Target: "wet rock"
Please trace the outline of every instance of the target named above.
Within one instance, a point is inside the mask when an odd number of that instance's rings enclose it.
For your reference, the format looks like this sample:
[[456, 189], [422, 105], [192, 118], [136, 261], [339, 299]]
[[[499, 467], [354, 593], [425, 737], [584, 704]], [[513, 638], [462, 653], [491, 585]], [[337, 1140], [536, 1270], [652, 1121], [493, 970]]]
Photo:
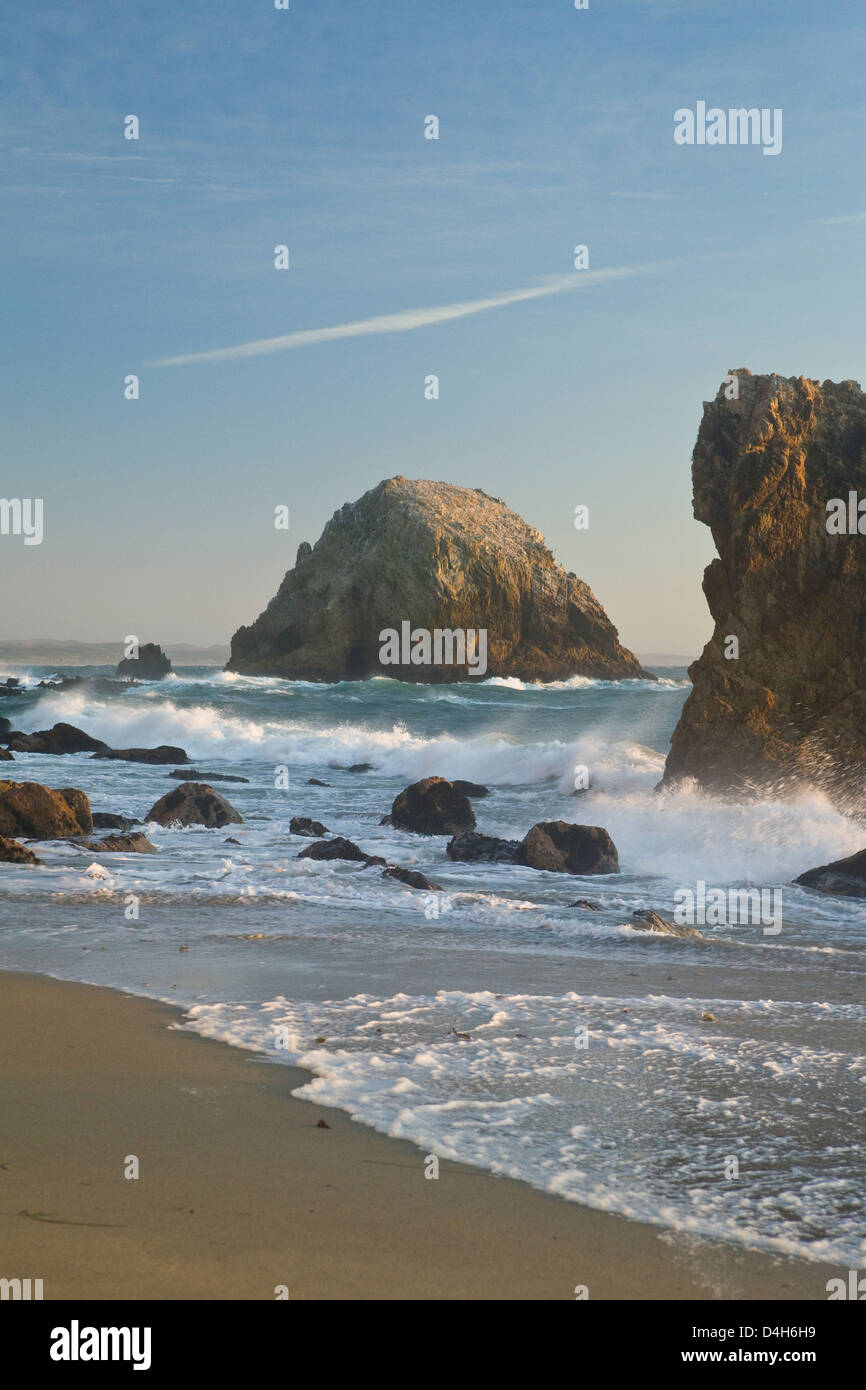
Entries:
[[290, 833], [304, 836], [321, 837], [330, 833], [322, 823], [306, 817], [293, 817], [290, 822]]
[[239, 845], [240, 843], [238, 840], [232, 837], [227, 837], [223, 842], [227, 844]]
[[446, 847], [446, 854], [450, 859], [461, 862], [483, 862], [516, 863], [520, 842], [516, 840], [508, 840], [486, 835], [471, 830], [457, 833]]
[[199, 824], [214, 828], [230, 823], [242, 823], [242, 817], [228, 802], [205, 783], [188, 782], [181, 785], [158, 800], [145, 817], [145, 821], [158, 823], [166, 826]]
[[608, 832], [601, 827], [570, 824], [562, 821], [537, 823], [525, 836], [518, 849], [518, 862], [537, 869], [583, 875], [619, 873], [619, 866], [617, 850]]
[[23, 864], [41, 865], [42, 861], [30, 850], [13, 839], [0, 835], [0, 862]]
[[473, 829], [476, 822], [471, 805], [465, 795], [455, 789], [451, 783], [441, 777], [429, 777], [409, 786], [394, 799], [390, 815], [382, 819], [382, 824], [424, 835], [457, 835], [460, 831]]
[[847, 897], [866, 897], [866, 850], [862, 850], [850, 856], [807, 871], [796, 879], [795, 883], [825, 894]]
[[146, 681], [161, 680], [171, 672], [171, 662], [158, 644], [148, 643], [140, 646], [138, 658], [124, 658], [117, 664], [115, 676], [127, 676]]
[[92, 820], [94, 829], [106, 829], [126, 832], [132, 829], [138, 822], [134, 819], [110, 813], [92, 812]]
[[318, 840], [306, 847], [298, 854], [298, 858], [309, 858], [317, 860], [335, 860], [339, 859], [362, 862], [366, 865], [374, 861], [374, 857], [368, 855], [355, 844], [344, 837], [335, 837], [329, 840]]
[[203, 781], [210, 783], [216, 781], [248, 784], [250, 779], [237, 775], [224, 774], [209, 772], [204, 772], [194, 769], [185, 768], [181, 771], [176, 770], [168, 774], [169, 778], [173, 778], [178, 780]]
[[489, 788], [481, 784], [458, 779], [451, 782], [454, 789], [470, 799], [476, 799], [486, 797], [489, 793]]
[[8, 745], [13, 751], [31, 753], [61, 755], [106, 750], [107, 746], [103, 741], [96, 739], [69, 723], [56, 723], [51, 729], [11, 737]]
[[308, 779], [306, 784], [312, 786], [326, 787], [330, 786], [330, 784], [315, 778]]
[[[125, 761], [149, 764], [185, 764], [189, 762], [188, 754], [181, 747], [161, 745], [153, 748], [104, 749], [94, 754], [96, 759]], [[188, 772], [185, 776], [190, 780], [194, 780]]]
[[39, 840], [60, 838], [92, 833], [93, 825], [88, 797], [80, 790], [71, 788], [56, 790], [34, 783], [0, 781], [0, 834], [10, 837], [23, 836]]
[[663, 917], [653, 910], [647, 909], [633, 911], [634, 929], [683, 938], [693, 938], [702, 939], [700, 932], [695, 927], [680, 926]]
[[5, 761], [10, 761], [14, 760], [13, 754], [6, 749], [0, 748], [0, 760]]
[[595, 902], [583, 899], [579, 899], [569, 905], [572, 907], [579, 908], [585, 910], [601, 910], [601, 905]]
[[420, 872], [399, 866], [390, 865], [385, 869], [382, 876], [397, 880], [410, 887], [421, 890], [441, 892], [441, 886], [437, 885], [429, 880]]
[[352, 773], [364, 773], [373, 770], [373, 765], [368, 762], [360, 762], [348, 766], [346, 770]]
[[136, 833], [102, 837], [102, 839], [88, 842], [88, 847], [91, 851], [102, 852], [133, 853], [157, 853], [156, 848], [141, 831]]

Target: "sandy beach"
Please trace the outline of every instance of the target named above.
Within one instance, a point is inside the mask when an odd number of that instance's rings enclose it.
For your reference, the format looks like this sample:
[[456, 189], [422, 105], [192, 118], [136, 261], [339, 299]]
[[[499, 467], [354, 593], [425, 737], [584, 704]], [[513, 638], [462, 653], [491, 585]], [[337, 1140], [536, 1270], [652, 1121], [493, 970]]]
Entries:
[[[0, 1156], [0, 1277], [43, 1278], [45, 1299], [272, 1299], [283, 1284], [292, 1299], [569, 1299], [585, 1284], [591, 1299], [825, 1299], [831, 1267], [680, 1236], [549, 1196], [519, 1182], [441, 1160], [438, 1180], [425, 1179], [425, 1155], [413, 1145], [378, 1134], [337, 1111], [291, 1097], [308, 1074], [176, 1028], [183, 1015], [171, 1007], [103, 989], [19, 973], [0, 974], [0, 1036], [4, 1064], [0, 1088], [3, 1135]], [[138, 1159], [139, 1179], [123, 1177], [132, 1155]]]

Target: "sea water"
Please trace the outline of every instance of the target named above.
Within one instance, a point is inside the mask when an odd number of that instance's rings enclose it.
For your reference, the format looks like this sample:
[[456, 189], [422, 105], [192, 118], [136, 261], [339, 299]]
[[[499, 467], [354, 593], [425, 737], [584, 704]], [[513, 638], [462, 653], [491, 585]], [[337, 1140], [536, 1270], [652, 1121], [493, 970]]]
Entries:
[[[314, 1078], [299, 1093], [431, 1152], [520, 1178], [562, 1197], [692, 1234], [854, 1266], [864, 1258], [860, 1132], [866, 1074], [863, 1045], [866, 912], [859, 902], [813, 894], [790, 883], [803, 870], [863, 848], [864, 832], [813, 791], [792, 802], [722, 803], [690, 786], [657, 793], [670, 736], [689, 688], [685, 670], [659, 670], [659, 682], [574, 679], [542, 685], [502, 679], [417, 687], [385, 679], [323, 686], [183, 667], [169, 679], [105, 697], [82, 688], [4, 698], [0, 712], [26, 731], [68, 721], [115, 747], [180, 744], [198, 770], [243, 775], [249, 783], [214, 783], [244, 818], [220, 830], [147, 828], [158, 855], [100, 855], [64, 841], [38, 846], [44, 869], [3, 864], [0, 879], [0, 965], [107, 985], [180, 1004], [197, 1032], [310, 1069]], [[444, 837], [423, 838], [379, 825], [403, 786], [430, 774], [482, 782], [491, 792], [473, 803], [480, 831], [518, 839], [538, 820], [563, 820], [606, 827], [619, 850], [620, 874], [582, 878], [501, 864], [450, 862]], [[173, 786], [170, 767], [18, 753], [0, 775], [86, 790], [94, 809], [140, 817]], [[758, 921], [702, 927], [694, 939], [678, 939], [640, 931], [633, 911], [649, 907], [672, 919], [677, 894], [700, 883], [722, 890], [752, 886], [780, 893], [783, 929], [767, 935]], [[373, 854], [424, 872], [442, 892], [415, 891], [355, 862], [299, 860], [307, 841], [288, 832], [294, 815], [310, 816]], [[32, 668], [15, 672], [31, 681], [51, 672]]]

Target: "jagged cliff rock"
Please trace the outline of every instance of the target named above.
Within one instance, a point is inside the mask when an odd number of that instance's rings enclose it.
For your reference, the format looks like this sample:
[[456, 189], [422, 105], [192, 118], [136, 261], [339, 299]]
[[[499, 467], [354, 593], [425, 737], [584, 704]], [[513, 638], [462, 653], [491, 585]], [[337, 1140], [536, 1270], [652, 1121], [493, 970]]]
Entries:
[[[616, 631], [586, 583], [559, 567], [540, 534], [502, 503], [479, 490], [397, 476], [387, 480], [336, 512], [314, 547], [301, 543], [294, 569], [286, 574], [274, 599], [251, 626], [238, 629], [233, 638], [229, 669], [246, 673], [328, 681], [384, 675], [416, 683], [466, 680], [475, 671], [479, 677], [506, 676], [545, 681], [579, 674], [616, 680], [644, 675], [635, 656], [619, 644]], [[486, 663], [418, 664], [401, 660], [382, 664], [380, 632], [401, 629], [404, 622], [415, 629], [487, 629]]]
[[[705, 571], [703, 587], [715, 625], [713, 636], [689, 672], [694, 685], [674, 734], [664, 776], [666, 784], [690, 776], [709, 789], [720, 793], [790, 792], [808, 782], [822, 787], [839, 805], [860, 812], [866, 804], [866, 536], [828, 532], [828, 502], [866, 491], [866, 397], [857, 384], [753, 375], [743, 368], [736, 373], [739, 399], [727, 399], [725, 385], [705, 408], [693, 457], [694, 516], [711, 528], [718, 554]], [[734, 636], [738, 640], [739, 658], [725, 656]]]

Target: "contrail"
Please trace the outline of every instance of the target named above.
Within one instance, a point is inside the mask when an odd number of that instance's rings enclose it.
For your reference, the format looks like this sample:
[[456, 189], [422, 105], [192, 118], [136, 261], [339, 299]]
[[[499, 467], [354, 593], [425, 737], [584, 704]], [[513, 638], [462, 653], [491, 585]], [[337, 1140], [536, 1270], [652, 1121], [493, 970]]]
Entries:
[[486, 298], [444, 306], [409, 310], [340, 325], [299, 331], [228, 347], [161, 359], [147, 365], [161, 367], [204, 362], [217, 362], [269, 354], [312, 344], [365, 335], [401, 332], [460, 318], [523, 301], [565, 292], [622, 278], [638, 273], [634, 267], [623, 267], [589, 271], [578, 271], [548, 278], [539, 286], [500, 293]]

